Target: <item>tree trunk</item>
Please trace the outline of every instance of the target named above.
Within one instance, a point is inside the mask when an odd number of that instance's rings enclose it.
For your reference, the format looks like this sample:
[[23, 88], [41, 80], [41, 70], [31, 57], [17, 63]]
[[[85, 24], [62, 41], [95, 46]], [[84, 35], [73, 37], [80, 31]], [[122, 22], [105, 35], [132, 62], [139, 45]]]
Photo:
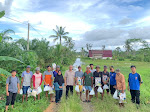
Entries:
[[60, 37], [60, 46], [61, 44], [61, 35]]

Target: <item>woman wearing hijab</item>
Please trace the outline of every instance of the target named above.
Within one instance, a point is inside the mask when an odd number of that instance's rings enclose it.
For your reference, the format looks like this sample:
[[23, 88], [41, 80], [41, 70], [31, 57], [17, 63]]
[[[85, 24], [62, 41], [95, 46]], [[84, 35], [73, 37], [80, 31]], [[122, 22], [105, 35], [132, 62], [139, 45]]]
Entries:
[[64, 83], [64, 79], [60, 70], [59, 69], [58, 73], [55, 78], [54, 83], [56, 93], [56, 97], [55, 101], [57, 104], [60, 100], [62, 96]]

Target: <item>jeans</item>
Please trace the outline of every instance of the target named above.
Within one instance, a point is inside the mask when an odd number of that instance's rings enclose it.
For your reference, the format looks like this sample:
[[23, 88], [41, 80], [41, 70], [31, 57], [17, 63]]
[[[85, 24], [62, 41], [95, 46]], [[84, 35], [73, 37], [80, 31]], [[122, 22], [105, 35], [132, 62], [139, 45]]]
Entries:
[[23, 89], [23, 95], [27, 94], [28, 88], [30, 88], [30, 86], [23, 86], [22, 91]]
[[66, 88], [66, 99], [68, 96], [69, 89], [72, 95], [73, 93], [73, 86], [67, 85]]
[[134, 104], [136, 99], [136, 104], [140, 104], [140, 97], [139, 99], [140, 95], [140, 91], [138, 90], [130, 90], [131, 98], [131, 100]]
[[55, 102], [58, 103], [60, 100], [62, 96], [63, 90], [55, 90], [56, 92]]
[[9, 92], [9, 96], [6, 97], [6, 105], [7, 107], [10, 103], [11, 101], [11, 105], [14, 105], [15, 100], [17, 95], [17, 93], [15, 93]]

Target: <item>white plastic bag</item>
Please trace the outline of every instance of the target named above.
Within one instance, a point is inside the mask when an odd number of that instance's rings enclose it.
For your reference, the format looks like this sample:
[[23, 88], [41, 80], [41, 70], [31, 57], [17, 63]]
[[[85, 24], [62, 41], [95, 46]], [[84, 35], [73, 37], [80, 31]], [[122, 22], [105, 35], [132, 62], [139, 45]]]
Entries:
[[53, 88], [51, 87], [50, 86], [49, 94], [54, 94]]
[[30, 95], [31, 96], [37, 97], [36, 96], [37, 92], [34, 88], [32, 92]]
[[116, 95], [118, 94], [117, 90], [116, 90], [113, 96], [114, 99], [118, 99], [120, 98]]
[[83, 86], [83, 91], [86, 91], [85, 86]]
[[37, 89], [37, 95], [41, 93], [42, 91], [41, 87], [40, 85]]
[[44, 91], [50, 91], [50, 86], [45, 86], [44, 89]]
[[32, 93], [32, 89], [29, 87], [27, 91], [27, 94], [31, 94]]
[[98, 92], [103, 93], [103, 89], [99, 86], [97, 90]]
[[120, 96], [120, 100], [126, 100], [126, 93], [124, 92], [125, 93], [120, 93], [119, 98]]
[[105, 89], [109, 89], [108, 85], [104, 85], [103, 87], [104, 91]]
[[21, 88], [20, 90], [20, 95], [24, 94], [23, 93], [23, 90]]
[[95, 94], [93, 87], [89, 94], [90, 95], [95, 95]]
[[79, 85], [76, 85], [75, 90], [76, 92], [80, 92], [79, 87]]

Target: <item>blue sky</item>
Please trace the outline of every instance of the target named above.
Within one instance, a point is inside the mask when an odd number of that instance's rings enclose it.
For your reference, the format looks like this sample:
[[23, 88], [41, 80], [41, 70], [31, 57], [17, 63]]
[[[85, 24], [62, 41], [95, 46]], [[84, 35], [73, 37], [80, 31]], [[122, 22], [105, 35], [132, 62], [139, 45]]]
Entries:
[[[122, 47], [126, 39], [133, 38], [141, 38], [146, 40], [150, 42], [150, 0], [22, 0], [0, 0], [0, 10], [6, 10], [6, 16], [20, 21], [24, 23], [30, 22], [42, 35], [50, 41], [50, 45], [53, 45], [57, 43], [53, 43], [53, 39], [47, 38], [53, 33], [52, 29], [54, 29], [56, 25], [66, 27], [66, 31], [70, 32], [69, 36], [72, 37], [75, 43], [75, 49], [79, 50], [81, 47], [85, 47], [85, 43], [89, 43], [93, 44], [93, 49], [101, 49], [102, 45], [106, 45], [106, 49], [114, 49], [118, 46]], [[22, 37], [27, 38], [27, 26], [13, 21], [6, 18], [0, 18], [0, 31], [7, 29], [13, 29], [16, 33], [14, 40], [18, 39]], [[30, 36], [30, 40], [36, 38], [40, 39], [43, 38], [32, 29], [31, 28]]]

